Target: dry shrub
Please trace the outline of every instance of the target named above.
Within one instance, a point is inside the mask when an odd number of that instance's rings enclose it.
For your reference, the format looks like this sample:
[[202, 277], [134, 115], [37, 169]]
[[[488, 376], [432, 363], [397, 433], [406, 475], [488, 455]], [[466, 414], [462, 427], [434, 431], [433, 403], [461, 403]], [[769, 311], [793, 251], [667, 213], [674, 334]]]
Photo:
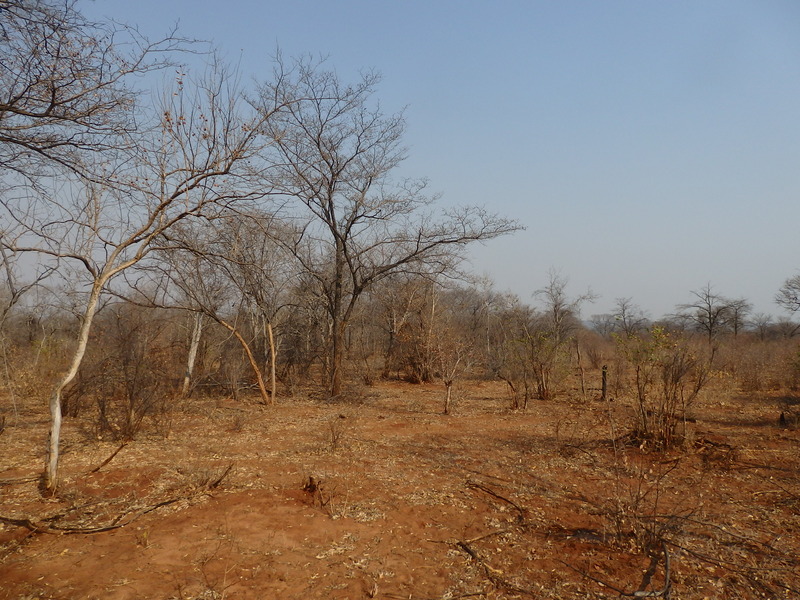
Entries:
[[744, 392], [753, 392], [785, 389], [796, 390], [800, 384], [800, 355], [796, 341], [787, 339], [776, 339], [772, 340], [737, 340], [729, 350], [726, 362]]
[[613, 486], [614, 492], [610, 498], [599, 503], [600, 512], [607, 520], [609, 531], [616, 543], [623, 547], [627, 547], [633, 544], [637, 550], [647, 554], [660, 551], [662, 543], [681, 530], [682, 522], [693, 513], [693, 508], [686, 506], [678, 508], [665, 506], [665, 491], [668, 487], [670, 475], [678, 468], [679, 460], [672, 460], [664, 463], [644, 464], [619, 470]]
[[168, 428], [169, 415], [176, 397], [177, 386], [175, 374], [183, 373], [178, 350], [170, 336], [170, 328], [160, 318], [160, 313], [126, 305], [110, 307], [97, 321], [87, 354], [78, 376], [65, 394], [67, 407], [77, 407], [90, 401], [94, 406], [94, 432], [97, 437], [109, 436], [113, 439], [128, 440], [134, 438], [148, 417], [163, 430]]
[[335, 453], [345, 446], [352, 430], [352, 420], [343, 414], [339, 414], [332, 417], [328, 420], [321, 436], [324, 441], [322, 445], [322, 449]]
[[0, 333], [0, 384], [6, 391], [15, 410], [27, 402], [39, 403], [45, 400], [60, 375], [68, 366], [69, 349], [72, 343], [70, 322], [61, 316], [53, 315], [47, 318], [37, 318], [29, 314], [21, 313], [8, 320]]
[[625, 357], [632, 372], [637, 406], [631, 437], [634, 442], [643, 447], [647, 446], [657, 450], [667, 450], [680, 440], [678, 429], [680, 425], [685, 426], [689, 411], [710, 379], [715, 361], [715, 347], [677, 334], [669, 333], [663, 327], [655, 326], [648, 331], [618, 338], [621, 354]]

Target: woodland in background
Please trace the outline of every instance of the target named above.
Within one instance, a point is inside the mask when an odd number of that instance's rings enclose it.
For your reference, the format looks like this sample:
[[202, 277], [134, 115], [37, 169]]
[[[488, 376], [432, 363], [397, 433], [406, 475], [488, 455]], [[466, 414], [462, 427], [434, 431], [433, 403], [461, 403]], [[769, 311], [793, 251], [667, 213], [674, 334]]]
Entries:
[[[506, 383], [510, 409], [534, 409], [536, 400], [590, 400], [632, 398], [641, 410], [629, 434], [661, 448], [679, 441], [682, 420], [691, 417], [691, 407], [711, 379], [728, 378], [746, 392], [782, 390], [793, 396], [800, 387], [800, 343], [794, 323], [753, 319], [748, 313], [734, 310], [708, 287], [694, 295], [702, 302], [679, 306], [672, 317], [653, 322], [629, 299], [618, 300], [616, 313], [580, 320], [578, 311], [591, 296], [568, 296], [565, 279], [553, 274], [549, 285], [537, 295], [535, 306], [526, 304], [514, 295], [497, 293], [487, 286], [443, 285], [424, 277], [392, 277], [371, 290], [352, 318], [346, 332], [346, 384], [341, 396], [331, 399], [325, 387], [330, 331], [321, 302], [301, 286], [284, 290], [268, 329], [256, 304], [235, 287], [218, 282], [217, 305], [228, 309], [213, 314], [176, 308], [158, 308], [108, 297], [98, 312], [82, 366], [64, 394], [63, 414], [93, 429], [100, 439], [130, 440], [143, 428], [167, 429], [170, 412], [182, 396], [224, 396], [247, 402], [265, 402], [259, 391], [259, 379], [275, 365], [275, 397], [286, 403], [297, 393], [317, 395], [320, 399], [357, 404], [368, 400], [369, 386], [379, 379], [442, 383], [442, 413], [451, 410], [452, 391], [476, 379], [500, 379]], [[64, 369], [80, 323], [60, 296], [39, 290], [35, 306], [16, 305], [3, 322], [3, 416], [8, 427], [17, 423], [20, 407], [46, 402], [48, 392]], [[718, 319], [709, 336], [709, 316], [716, 311], [733, 316]], [[797, 421], [796, 407], [788, 403], [781, 418]], [[201, 286], [214, 287], [208, 274]]]

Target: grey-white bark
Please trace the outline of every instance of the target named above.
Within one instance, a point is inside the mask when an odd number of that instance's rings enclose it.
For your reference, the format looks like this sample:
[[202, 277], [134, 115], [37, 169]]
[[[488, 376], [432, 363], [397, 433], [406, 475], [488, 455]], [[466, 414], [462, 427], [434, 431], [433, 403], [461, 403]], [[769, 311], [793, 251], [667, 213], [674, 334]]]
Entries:
[[194, 312], [193, 319], [192, 330], [189, 349], [187, 357], [187, 364], [181, 391], [182, 397], [187, 397], [189, 393], [193, 378], [196, 360], [202, 337], [203, 327], [203, 315], [199, 312]]

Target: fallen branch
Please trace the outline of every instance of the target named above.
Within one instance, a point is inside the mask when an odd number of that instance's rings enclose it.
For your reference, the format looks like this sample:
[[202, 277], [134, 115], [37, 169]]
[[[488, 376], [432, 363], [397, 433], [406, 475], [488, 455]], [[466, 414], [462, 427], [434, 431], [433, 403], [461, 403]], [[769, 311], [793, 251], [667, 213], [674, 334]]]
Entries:
[[630, 595], [620, 588], [616, 587], [605, 581], [593, 576], [587, 572], [580, 569], [562, 560], [558, 559], [556, 560], [568, 568], [571, 569], [580, 575], [614, 591], [623, 596], [627, 596]]
[[460, 541], [455, 543], [455, 545], [469, 555], [476, 563], [482, 567], [488, 579], [495, 585], [506, 589], [511, 592], [519, 594], [524, 594], [535, 598], [537, 595], [532, 591], [515, 585], [501, 576], [503, 572], [492, 567], [473, 549], [471, 547], [468, 542]]
[[794, 472], [794, 467], [783, 467], [768, 465], [761, 464], [748, 461], [740, 460], [735, 461], [735, 465], [740, 466], [740, 470], [751, 469], [756, 469], [773, 470], [787, 472]]
[[578, 445], [574, 444], [564, 444], [563, 447], [566, 448], [571, 448], [580, 452], [584, 453], [591, 461], [593, 466], [597, 464], [597, 461], [594, 455], [593, 455], [588, 451]]
[[106, 526], [88, 528], [50, 525], [39, 523], [27, 518], [15, 518], [0, 516], [0, 522], [26, 528], [35, 533], [56, 534], [60, 535], [79, 534], [93, 534], [106, 532], [122, 528], [128, 525], [145, 514], [175, 503], [185, 499], [189, 499], [192, 496], [181, 496], [173, 498], [151, 505], [133, 513], [125, 513], [119, 516]]
[[216, 489], [230, 472], [235, 464], [232, 461], [218, 478], [213, 481], [207, 485], [207, 489]]
[[[387, 593], [381, 597], [394, 600], [439, 600], [440, 597], [434, 598], [409, 595], [402, 595], [391, 593]], [[456, 595], [446, 596], [452, 600], [457, 600], [462, 598], [481, 597], [485, 597], [484, 592], [475, 592], [471, 593], [465, 593]]]
[[[763, 569], [756, 567], [750, 567], [725, 559], [712, 557], [678, 544], [673, 541], [669, 544], [704, 562], [738, 574], [748, 580], [751, 584], [769, 594], [774, 594], [775, 590], [765, 583], [762, 577]], [[800, 588], [795, 588], [777, 581], [773, 580], [772, 583], [781, 588], [792, 592], [800, 597]], [[796, 573], [796, 569], [780, 568], [769, 569], [775, 573], [782, 573], [792, 574]], [[792, 560], [790, 564], [796, 564], [796, 560]]]
[[[622, 596], [636, 598], [663, 598], [668, 599], [671, 590], [670, 571], [671, 570], [670, 557], [666, 543], [662, 541], [662, 550], [664, 557], [665, 570], [664, 579], [664, 586], [659, 590], [647, 591], [643, 590], [639, 590], [632, 592], [627, 592], [613, 585], [569, 564], [561, 560], [559, 562], [579, 574], [616, 592]], [[651, 570], [654, 570], [658, 560], [651, 566]]]
[[513, 530], [510, 529], [505, 529], [496, 531], [487, 534], [476, 537], [466, 541], [469, 544], [486, 539], [494, 536], [501, 535], [509, 533]]
[[39, 480], [39, 476], [31, 476], [27, 477], [10, 478], [0, 479], [0, 485], [11, 485], [31, 482]]
[[128, 444], [128, 441], [125, 441], [107, 458], [99, 465], [93, 469], [89, 471], [90, 474], [98, 472], [102, 468], [112, 461], [111, 460]]
[[499, 500], [507, 503], [517, 510], [518, 514], [518, 520], [521, 522], [525, 520], [526, 513], [523, 508], [511, 500], [499, 494], [487, 486], [480, 483], [469, 480], [467, 482], [467, 486], [471, 488], [480, 490]]
[[[657, 597], [668, 598], [671, 589], [670, 572], [671, 563], [668, 548], [666, 543], [662, 541], [662, 550], [664, 558], [664, 585], [661, 590], [647, 591], [640, 590], [633, 593], [633, 597], [638, 598], [646, 598]], [[648, 571], [650, 575], [654, 572], [658, 562], [658, 558], [654, 558], [651, 567]], [[648, 576], [646, 580], [650, 580]]]

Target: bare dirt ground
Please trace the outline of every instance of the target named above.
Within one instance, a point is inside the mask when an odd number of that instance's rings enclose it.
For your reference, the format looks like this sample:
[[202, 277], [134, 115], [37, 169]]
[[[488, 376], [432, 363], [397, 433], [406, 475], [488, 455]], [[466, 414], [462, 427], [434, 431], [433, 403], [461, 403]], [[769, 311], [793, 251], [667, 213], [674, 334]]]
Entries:
[[66, 422], [60, 497], [43, 501], [35, 490], [46, 432], [46, 415], [40, 407], [20, 406], [0, 438], [0, 599], [409, 599], [612, 598], [665, 587], [665, 555], [669, 557], [669, 598], [800, 598], [800, 430], [779, 426], [776, 398], [709, 393], [696, 410], [684, 449], [659, 454], [622, 443], [631, 408], [624, 400], [533, 402], [526, 412], [513, 411], [500, 383], [465, 384], [451, 416], [441, 415], [443, 387], [381, 382], [356, 401], [328, 404], [305, 398], [286, 398], [273, 407], [211, 399], [192, 399], [177, 407], [168, 420], [148, 427], [97, 470], [121, 444], [101, 440], [75, 422]]

